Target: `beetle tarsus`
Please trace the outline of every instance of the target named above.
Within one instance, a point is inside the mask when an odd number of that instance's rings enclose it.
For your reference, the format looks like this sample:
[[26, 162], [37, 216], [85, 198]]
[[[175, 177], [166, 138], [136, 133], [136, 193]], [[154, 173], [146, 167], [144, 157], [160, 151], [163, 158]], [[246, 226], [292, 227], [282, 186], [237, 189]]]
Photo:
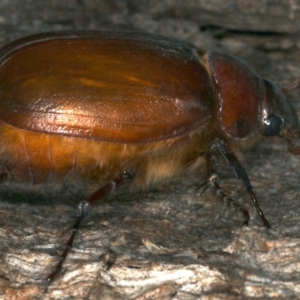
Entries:
[[47, 276], [47, 286], [44, 292], [46, 292], [49, 286], [55, 279], [60, 272], [63, 265], [72, 247], [77, 233], [83, 221], [88, 215], [93, 207], [99, 202], [103, 200], [106, 196], [113, 192], [118, 188], [122, 186], [131, 182], [134, 178], [134, 174], [128, 171], [124, 171], [120, 176], [115, 179], [111, 181], [88, 197], [85, 201], [80, 202], [77, 207], [77, 218], [75, 222], [72, 227], [72, 233], [65, 245], [65, 248], [63, 252], [60, 256], [60, 259], [54, 271]]
[[233, 199], [225, 193], [222, 189], [219, 184], [220, 181], [219, 176], [217, 172], [218, 168], [218, 165], [216, 153], [212, 152], [210, 152], [206, 154], [206, 159], [208, 178], [206, 182], [199, 187], [202, 188], [201, 195], [208, 189], [213, 189], [216, 195], [221, 198], [221, 200], [227, 204], [227, 206], [230, 206], [237, 210], [241, 211], [243, 215], [244, 220], [243, 224], [244, 226], [248, 226], [250, 217], [249, 212]]

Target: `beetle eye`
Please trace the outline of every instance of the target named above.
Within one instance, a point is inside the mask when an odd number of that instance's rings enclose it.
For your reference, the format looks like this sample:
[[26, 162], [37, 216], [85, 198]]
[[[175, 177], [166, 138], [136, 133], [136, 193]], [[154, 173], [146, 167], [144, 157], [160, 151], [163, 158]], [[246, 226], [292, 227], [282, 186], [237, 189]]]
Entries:
[[271, 115], [264, 119], [264, 135], [267, 136], [273, 136], [279, 133], [282, 127], [283, 123], [283, 119], [280, 117], [276, 115]]

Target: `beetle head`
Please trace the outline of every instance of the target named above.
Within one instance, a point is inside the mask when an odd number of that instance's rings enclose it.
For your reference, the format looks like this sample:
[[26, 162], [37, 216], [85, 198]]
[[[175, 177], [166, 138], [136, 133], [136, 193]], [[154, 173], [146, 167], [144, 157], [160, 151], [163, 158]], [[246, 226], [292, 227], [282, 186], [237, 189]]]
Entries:
[[283, 138], [287, 141], [288, 145], [288, 151], [296, 155], [300, 155], [300, 146], [294, 146], [292, 140], [295, 138], [300, 138], [300, 129], [299, 120], [295, 110], [290, 104], [286, 98], [286, 94], [283, 92], [287, 92], [297, 87], [300, 83], [300, 81], [297, 83], [286, 87], [282, 90], [272, 83], [264, 79], [265, 87], [265, 97], [262, 104], [261, 119], [261, 134], [265, 136], [273, 136], [277, 135]]

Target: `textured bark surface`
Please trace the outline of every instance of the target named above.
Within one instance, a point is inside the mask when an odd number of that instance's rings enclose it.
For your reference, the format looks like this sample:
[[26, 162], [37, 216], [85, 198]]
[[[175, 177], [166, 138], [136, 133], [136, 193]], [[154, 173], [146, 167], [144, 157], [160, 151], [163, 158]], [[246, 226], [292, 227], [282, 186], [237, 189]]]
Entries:
[[[74, 219], [74, 208], [64, 205], [65, 197], [59, 196], [52, 205], [20, 203], [0, 202], [0, 259], [0, 299], [174, 299], [178, 300], [207, 299], [292, 299], [300, 297], [300, 195], [299, 174], [300, 158], [289, 154], [283, 141], [267, 140], [246, 152], [242, 161], [250, 177], [262, 208], [272, 227], [269, 231], [263, 227], [242, 184], [235, 179], [233, 170], [225, 166], [221, 168], [222, 186], [232, 197], [249, 209], [252, 218], [249, 228], [242, 227], [242, 218], [240, 214], [229, 209], [208, 192], [200, 198], [196, 187], [203, 181], [199, 176], [185, 177], [163, 185], [148, 193], [116, 196], [95, 208], [82, 226], [59, 276], [45, 292], [47, 275], [54, 269], [66, 242], [71, 234], [68, 230]], [[63, 1], [11, 0], [0, 2], [0, 39], [1, 45], [18, 37], [43, 31], [80, 28], [99, 29], [133, 29], [162, 34], [187, 40], [207, 49], [215, 47], [245, 60], [263, 77], [283, 85], [300, 78], [300, 1], [185, 1], [122, 1], [67, 0]], [[293, 104], [300, 113], [300, 91], [297, 90]]]

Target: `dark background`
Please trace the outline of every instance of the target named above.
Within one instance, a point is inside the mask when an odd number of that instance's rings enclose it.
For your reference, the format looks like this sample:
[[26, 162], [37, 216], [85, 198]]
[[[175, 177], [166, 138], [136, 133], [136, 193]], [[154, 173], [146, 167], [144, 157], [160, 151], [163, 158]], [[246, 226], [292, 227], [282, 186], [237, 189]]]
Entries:
[[[68, 229], [72, 221], [73, 208], [64, 204], [64, 199], [58, 199], [54, 205], [0, 202], [0, 295], [5, 299], [182, 299], [294, 299], [300, 297], [300, 197], [299, 174], [300, 158], [287, 153], [285, 142], [268, 140], [248, 150], [242, 161], [250, 177], [263, 209], [272, 226], [272, 230], [266, 230], [262, 225], [243, 187], [228, 167], [222, 168], [222, 188], [251, 211], [252, 220], [248, 228], [242, 227], [241, 214], [229, 210], [208, 193], [200, 198], [195, 188], [201, 183], [199, 177], [183, 178], [161, 186], [149, 193], [112, 197], [111, 201], [96, 208], [82, 227], [60, 275], [44, 294], [45, 278], [56, 265], [58, 256], [70, 234]], [[38, 32], [68, 29], [133, 29], [175, 37], [189, 41], [202, 48], [217, 48], [242, 58], [263, 77], [269, 79], [282, 86], [300, 78], [300, 1], [263, 0], [236, 1], [232, 0], [196, 1], [162, 0], [136, 1], [50, 0], [46, 1], [30, 0], [0, 0], [0, 45], [21, 37]], [[300, 113], [299, 88], [294, 94], [293, 104]]]

